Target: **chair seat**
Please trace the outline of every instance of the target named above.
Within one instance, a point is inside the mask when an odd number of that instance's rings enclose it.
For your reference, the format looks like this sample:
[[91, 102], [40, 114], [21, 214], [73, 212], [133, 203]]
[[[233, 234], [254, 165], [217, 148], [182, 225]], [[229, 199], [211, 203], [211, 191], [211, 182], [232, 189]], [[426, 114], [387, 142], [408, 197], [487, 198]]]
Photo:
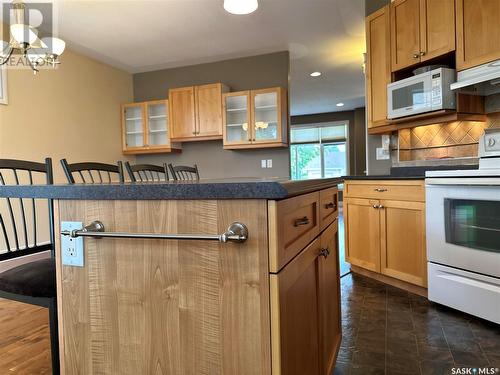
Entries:
[[27, 263], [8, 270], [0, 274], [0, 290], [7, 292], [26, 296], [51, 298], [56, 297], [56, 280], [55, 261], [52, 257]]

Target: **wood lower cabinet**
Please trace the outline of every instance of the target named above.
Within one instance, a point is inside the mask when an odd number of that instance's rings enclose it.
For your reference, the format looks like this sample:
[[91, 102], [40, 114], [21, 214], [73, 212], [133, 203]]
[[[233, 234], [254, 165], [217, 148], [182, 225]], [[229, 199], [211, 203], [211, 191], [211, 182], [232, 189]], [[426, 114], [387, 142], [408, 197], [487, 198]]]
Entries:
[[[56, 255], [61, 374], [88, 374], [97, 373], [107, 375], [165, 374], [312, 375], [331, 375], [341, 339], [338, 255], [338, 220], [329, 215], [318, 217], [320, 196], [333, 198], [338, 190], [327, 185], [327, 189], [278, 201], [261, 199], [185, 200], [111, 200], [101, 201], [79, 200], [59, 200], [55, 202], [55, 229], [58, 234], [64, 221], [80, 222], [84, 225], [100, 219], [108, 232], [221, 234], [236, 220], [248, 226], [249, 238], [243, 243], [197, 240], [171, 240], [128, 238], [84, 238], [84, 267], [64, 266], [62, 259], [61, 236], [56, 236]], [[315, 213], [315, 234], [306, 241], [278, 272], [270, 272], [269, 260], [276, 249], [269, 244], [278, 234], [277, 228], [287, 228], [295, 222], [291, 205], [301, 201], [301, 206]], [[283, 206], [291, 213], [270, 217], [270, 207]], [[285, 237], [288, 242], [302, 241], [300, 236]], [[329, 223], [322, 232], [318, 229], [325, 223]]]
[[[423, 179], [413, 181], [346, 181], [344, 206], [346, 249], [346, 260], [355, 266], [421, 287], [427, 287], [427, 266], [425, 232], [425, 197]], [[373, 199], [373, 195], [378, 195], [379, 199]]]
[[456, 5], [457, 23], [456, 27], [457, 43], [457, 51], [456, 58], [457, 70], [462, 70], [490, 62], [500, 59], [500, 25], [499, 21], [500, 17], [500, 1], [494, 0], [456, 0]]
[[212, 84], [171, 89], [169, 91], [169, 104], [171, 137], [174, 141], [183, 142], [221, 139], [223, 131], [222, 128], [222, 94], [228, 91], [227, 87], [220, 83]]
[[340, 284], [338, 260], [338, 224], [337, 220], [309, 245], [282, 270], [278, 273], [270, 275], [271, 295], [272, 364], [274, 374], [300, 375], [307, 374], [331, 375], [334, 367], [341, 339], [340, 307], [339, 303], [340, 291]]
[[423, 287], [427, 286], [427, 265], [425, 235], [425, 203], [419, 202], [413, 202], [381, 200], [380, 217], [380, 273]]
[[378, 205], [378, 201], [368, 199], [350, 198], [346, 197], [344, 200], [345, 236], [346, 252], [346, 260], [350, 263], [375, 272], [380, 272], [380, 217], [374, 206]]
[[366, 66], [366, 95], [368, 128], [387, 125], [387, 86], [391, 81], [390, 29], [390, 6], [387, 5], [366, 18], [366, 49], [367, 53]]

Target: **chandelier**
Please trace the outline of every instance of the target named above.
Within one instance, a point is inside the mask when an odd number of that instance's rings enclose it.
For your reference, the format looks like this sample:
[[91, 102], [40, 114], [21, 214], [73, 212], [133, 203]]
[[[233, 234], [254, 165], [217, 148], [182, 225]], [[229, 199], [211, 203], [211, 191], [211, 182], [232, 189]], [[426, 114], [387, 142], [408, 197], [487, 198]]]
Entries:
[[23, 2], [13, 2], [13, 12], [15, 22], [10, 25], [10, 38], [9, 43], [0, 39], [0, 65], [7, 64], [15, 52], [19, 52], [27, 62], [35, 74], [39, 71], [38, 67], [43, 64], [47, 64], [53, 67], [60, 64], [59, 57], [64, 51], [65, 47], [65, 42], [59, 38], [51, 37], [46, 37], [39, 39], [37, 30], [24, 22], [25, 18], [26, 7]]

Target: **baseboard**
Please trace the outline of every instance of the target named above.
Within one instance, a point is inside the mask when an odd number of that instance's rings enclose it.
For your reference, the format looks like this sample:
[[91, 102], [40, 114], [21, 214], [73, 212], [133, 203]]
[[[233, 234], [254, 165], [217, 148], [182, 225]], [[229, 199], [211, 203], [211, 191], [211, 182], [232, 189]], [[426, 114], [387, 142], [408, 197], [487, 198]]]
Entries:
[[18, 257], [2, 261], [0, 261], [0, 273], [21, 265], [38, 260], [39, 260], [51, 257], [51, 252], [49, 251], [45, 251], [33, 254]]
[[411, 284], [407, 282], [400, 280], [384, 275], [368, 270], [362, 268], [357, 266], [351, 265], [351, 272], [374, 279], [378, 281], [407, 291], [421, 296], [427, 298], [428, 294], [426, 288]]

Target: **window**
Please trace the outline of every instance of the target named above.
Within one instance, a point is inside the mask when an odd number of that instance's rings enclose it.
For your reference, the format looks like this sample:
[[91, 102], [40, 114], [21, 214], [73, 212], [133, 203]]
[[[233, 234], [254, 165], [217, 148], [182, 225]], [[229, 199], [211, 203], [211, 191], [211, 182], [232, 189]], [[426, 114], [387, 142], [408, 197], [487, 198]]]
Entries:
[[335, 177], [347, 175], [347, 122], [339, 123], [327, 123], [304, 126], [293, 126], [291, 129], [291, 144], [290, 148], [291, 166], [291, 176], [292, 180], [310, 179], [330, 177]]

